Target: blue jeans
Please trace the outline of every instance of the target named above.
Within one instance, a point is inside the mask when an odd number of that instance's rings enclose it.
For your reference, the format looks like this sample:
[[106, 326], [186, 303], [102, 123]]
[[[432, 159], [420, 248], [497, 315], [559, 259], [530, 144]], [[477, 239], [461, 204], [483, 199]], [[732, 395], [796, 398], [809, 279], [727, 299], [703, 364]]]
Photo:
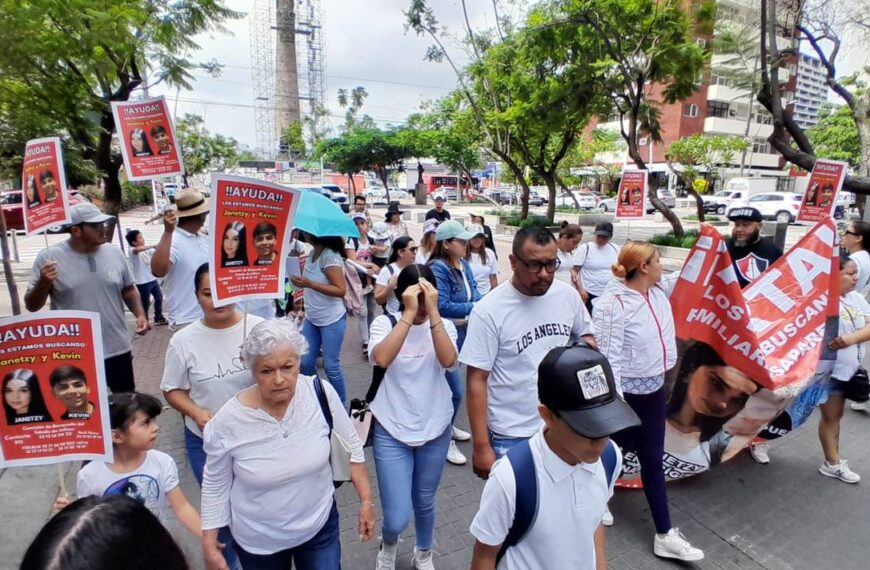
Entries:
[[435, 521], [435, 503], [436, 493], [443, 470], [452, 433], [450, 426], [437, 438], [416, 447], [409, 446], [395, 439], [376, 421], [373, 434], [373, 451], [383, 512], [382, 537], [385, 544], [396, 544], [402, 531], [408, 526], [412, 510], [415, 518], [416, 545], [419, 550], [427, 550], [432, 547]]
[[345, 331], [347, 316], [343, 315], [338, 321], [329, 325], [320, 327], [313, 324], [305, 318], [302, 328], [302, 333], [308, 344], [308, 351], [302, 356], [300, 369], [302, 374], [310, 376], [316, 375], [316, 361], [322, 345], [323, 353], [323, 367], [328, 380], [338, 394], [343, 404], [347, 405], [344, 376], [340, 363], [340, 353]]
[[[455, 423], [456, 417], [464, 395], [464, 386], [461, 374], [461, 369], [458, 365], [455, 370], [450, 370], [445, 372], [445, 376], [451, 391], [453, 408], [454, 410], [451, 425]], [[457, 327], [457, 356], [463, 345], [467, 330], [467, 326], [461, 325]]]
[[297, 570], [341, 570], [341, 550], [339, 536], [339, 521], [337, 508], [334, 501], [332, 509], [326, 522], [319, 532], [308, 541], [298, 546], [267, 555], [260, 555], [249, 553], [240, 547], [236, 547], [244, 570], [289, 570], [293, 567]]
[[165, 320], [162, 309], [163, 305], [163, 298], [162, 291], [156, 279], [152, 281], [141, 285], [136, 285], [139, 292], [144, 313], [147, 317], [150, 305], [152, 295], [154, 299], [154, 321], [161, 321]]
[[[204, 466], [206, 461], [206, 454], [203, 449], [203, 442], [202, 438], [198, 436], [185, 426], [184, 431], [185, 446], [190, 464], [195, 477], [200, 485], [202, 484]], [[239, 561], [236, 550], [237, 547], [228, 527], [222, 527], [218, 533], [218, 541], [226, 545], [222, 552], [225, 559], [230, 570], [240, 570]]]
[[518, 443], [530, 438], [521, 438], [504, 436], [498, 435], [490, 431], [489, 432], [489, 439], [492, 447], [498, 458], [503, 457], [509, 449]]

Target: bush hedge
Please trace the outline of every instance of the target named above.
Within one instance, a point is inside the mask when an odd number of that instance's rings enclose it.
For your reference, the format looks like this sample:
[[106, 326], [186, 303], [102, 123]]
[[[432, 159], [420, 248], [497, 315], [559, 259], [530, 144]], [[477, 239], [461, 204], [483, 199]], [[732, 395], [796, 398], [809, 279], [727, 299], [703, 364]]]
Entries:
[[673, 232], [669, 232], [666, 234], [658, 234], [653, 236], [649, 241], [651, 244], [670, 247], [688, 248], [692, 248], [698, 237], [698, 230], [690, 230], [685, 233], [683, 237], [678, 239], [674, 236]]

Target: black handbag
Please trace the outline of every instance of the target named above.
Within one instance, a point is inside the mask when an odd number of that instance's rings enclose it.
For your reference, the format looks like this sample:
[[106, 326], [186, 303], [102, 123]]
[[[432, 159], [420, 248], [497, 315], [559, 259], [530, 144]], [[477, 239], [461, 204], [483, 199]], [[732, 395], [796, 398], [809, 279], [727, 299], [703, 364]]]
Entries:
[[870, 400], [870, 377], [868, 377], [868, 373], [862, 366], [857, 371], [847, 382], [843, 383], [843, 392], [844, 398], [856, 402], [862, 403]]
[[[372, 445], [373, 430], [372, 427], [372, 413], [369, 406], [376, 396], [379, 388], [386, 374], [386, 369], [375, 365], [372, 370], [372, 380], [366, 395], [364, 399], [352, 399], [349, 408], [349, 413], [351, 420], [364, 447], [368, 447]], [[398, 321], [396, 316], [389, 313], [385, 313], [391, 325], [391, 328], [396, 326]]]

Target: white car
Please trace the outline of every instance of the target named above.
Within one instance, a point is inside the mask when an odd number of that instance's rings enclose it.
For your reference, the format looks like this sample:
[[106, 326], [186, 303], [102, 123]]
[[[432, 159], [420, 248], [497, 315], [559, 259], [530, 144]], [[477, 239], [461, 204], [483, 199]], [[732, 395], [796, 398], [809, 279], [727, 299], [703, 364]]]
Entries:
[[608, 198], [604, 198], [600, 200], [597, 207], [600, 211], [605, 213], [610, 212], [615, 212], [616, 208], [616, 197], [610, 197]]
[[792, 223], [795, 219], [800, 208], [802, 196], [798, 194], [786, 192], [770, 192], [753, 195], [746, 200], [732, 202], [728, 207], [726, 213], [726, 217], [730, 216], [731, 212], [736, 209], [743, 207], [752, 207], [758, 209], [761, 213], [764, 219], [774, 220], [781, 223]]
[[592, 194], [584, 192], [573, 192], [574, 197], [578, 200], [576, 205], [574, 201], [569, 193], [565, 192], [556, 196], [556, 207], [565, 207], [576, 208], [579, 203], [580, 210], [581, 209], [591, 210], [596, 208], [598, 204], [597, 198]]

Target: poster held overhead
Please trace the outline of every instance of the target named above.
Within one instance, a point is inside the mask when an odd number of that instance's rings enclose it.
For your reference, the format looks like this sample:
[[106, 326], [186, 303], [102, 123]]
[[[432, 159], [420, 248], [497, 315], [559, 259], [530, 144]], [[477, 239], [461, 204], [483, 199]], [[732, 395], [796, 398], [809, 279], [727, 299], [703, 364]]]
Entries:
[[112, 102], [112, 108], [123, 159], [128, 179], [132, 181], [159, 179], [184, 173], [181, 151], [165, 98], [161, 97], [134, 101]]
[[618, 190], [617, 195], [615, 215], [617, 219], [633, 219], [631, 218], [643, 219], [645, 214], [645, 207], [648, 182], [648, 172], [644, 170], [627, 169], [623, 171]]
[[0, 467], [39, 465], [78, 460], [112, 461], [113, 457], [108, 409], [108, 391], [104, 372], [100, 321], [98, 313], [78, 311], [53, 311], [46, 313], [0, 319], [0, 376], [3, 380], [3, 416], [0, 420]]
[[70, 213], [60, 137], [50, 137], [31, 140], [26, 142], [22, 174], [22, 186], [25, 230], [27, 234], [31, 235], [45, 231], [48, 227], [70, 223]]
[[210, 276], [214, 305], [220, 306], [246, 299], [274, 299], [284, 295], [284, 283], [287, 271], [286, 259], [290, 233], [300, 200], [300, 191], [255, 179], [219, 174], [212, 177], [211, 199], [213, 203], [209, 224], [211, 240], [210, 262]]
[[817, 159], [812, 170], [796, 221], [815, 223], [832, 216], [835, 208], [838, 193], [842, 187], [848, 165], [843, 162], [821, 159]]

